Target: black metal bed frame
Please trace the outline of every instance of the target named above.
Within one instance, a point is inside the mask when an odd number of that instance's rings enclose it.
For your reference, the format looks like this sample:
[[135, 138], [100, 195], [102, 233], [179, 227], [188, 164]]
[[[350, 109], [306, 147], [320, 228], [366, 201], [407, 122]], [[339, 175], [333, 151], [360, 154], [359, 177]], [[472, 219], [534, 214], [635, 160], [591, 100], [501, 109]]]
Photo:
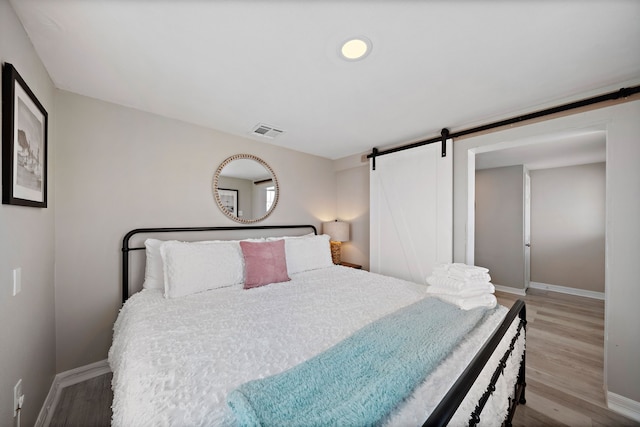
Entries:
[[145, 250], [145, 246], [131, 247], [129, 245], [130, 239], [137, 234], [164, 233], [177, 232], [181, 233], [186, 232], [226, 231], [243, 230], [265, 230], [288, 229], [307, 229], [312, 230], [317, 236], [317, 228], [313, 225], [283, 225], [279, 226], [275, 225], [271, 226], [267, 225], [261, 226], [250, 225], [248, 226], [223, 226], [201, 227], [189, 227], [139, 228], [130, 231], [124, 236], [121, 249], [122, 253], [122, 303], [124, 304], [129, 296], [129, 252], [134, 251]]
[[[480, 415], [491, 394], [495, 391], [495, 386], [501, 375], [520, 335], [526, 333], [526, 306], [523, 300], [518, 299], [511, 308], [500, 325], [470, 363], [427, 419], [422, 427], [439, 427], [447, 425], [453, 416], [513, 322], [519, 316], [519, 322], [516, 335], [512, 338], [508, 349], [502, 357], [492, 376], [490, 383], [469, 419], [469, 426], [476, 426], [480, 421]], [[307, 228], [317, 235], [317, 228], [312, 225], [288, 225], [274, 226], [245, 226], [140, 228], [129, 231], [123, 238], [122, 247], [122, 303], [126, 302], [129, 296], [129, 251], [145, 250], [145, 246], [129, 247], [130, 239], [137, 234], [180, 232], [230, 231], [239, 230], [250, 230], [303, 229]], [[514, 399], [509, 398], [509, 411], [503, 425], [510, 427], [517, 405], [526, 403], [525, 396], [525, 362], [526, 350], [520, 362], [518, 377], [514, 389]]]
[[[513, 305], [500, 325], [463, 372], [428, 418], [422, 427], [435, 427], [446, 426], [485, 366], [516, 317], [520, 318], [516, 334], [512, 339], [508, 349], [502, 357], [492, 376], [490, 383], [469, 419], [469, 425], [474, 426], [480, 423], [480, 415], [491, 394], [495, 391], [495, 386], [505, 367], [507, 360], [511, 355], [515, 347], [515, 343], [522, 333], [526, 333], [526, 306], [524, 300], [518, 299]], [[518, 404], [525, 404], [525, 389], [526, 385], [525, 370], [526, 349], [519, 366], [519, 371], [514, 391], [514, 399], [510, 398], [508, 414], [503, 425], [510, 426]]]

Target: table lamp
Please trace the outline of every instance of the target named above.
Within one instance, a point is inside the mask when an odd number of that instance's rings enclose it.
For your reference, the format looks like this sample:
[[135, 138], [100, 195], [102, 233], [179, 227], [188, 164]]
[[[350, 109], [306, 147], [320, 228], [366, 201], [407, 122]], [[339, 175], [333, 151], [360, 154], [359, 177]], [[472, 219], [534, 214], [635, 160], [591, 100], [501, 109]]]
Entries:
[[332, 260], [334, 264], [340, 264], [341, 260], [341, 243], [349, 240], [349, 223], [336, 220], [334, 221], [323, 223], [323, 233], [329, 235], [330, 237]]

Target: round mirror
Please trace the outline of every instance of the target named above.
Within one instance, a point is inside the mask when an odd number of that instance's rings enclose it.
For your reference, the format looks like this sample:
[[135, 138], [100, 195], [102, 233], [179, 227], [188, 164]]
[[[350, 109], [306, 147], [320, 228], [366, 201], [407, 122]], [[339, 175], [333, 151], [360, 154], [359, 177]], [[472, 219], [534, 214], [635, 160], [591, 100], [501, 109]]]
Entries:
[[279, 194], [279, 187], [275, 174], [268, 164], [258, 157], [247, 154], [239, 154], [230, 157], [223, 161], [216, 171], [213, 182], [213, 191], [216, 202], [223, 213], [234, 221], [247, 224], [263, 220], [273, 211], [277, 203]]

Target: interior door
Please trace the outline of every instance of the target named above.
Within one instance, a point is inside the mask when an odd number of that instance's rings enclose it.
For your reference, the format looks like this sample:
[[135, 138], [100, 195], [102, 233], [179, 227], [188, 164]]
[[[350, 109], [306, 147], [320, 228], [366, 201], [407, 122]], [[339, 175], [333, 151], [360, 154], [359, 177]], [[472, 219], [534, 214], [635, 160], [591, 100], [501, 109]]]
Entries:
[[452, 261], [453, 232], [452, 141], [447, 140], [447, 156], [441, 157], [441, 142], [427, 145], [382, 156], [375, 158], [376, 169], [370, 171], [370, 271], [408, 280], [418, 283], [425, 283], [425, 279], [437, 264]]

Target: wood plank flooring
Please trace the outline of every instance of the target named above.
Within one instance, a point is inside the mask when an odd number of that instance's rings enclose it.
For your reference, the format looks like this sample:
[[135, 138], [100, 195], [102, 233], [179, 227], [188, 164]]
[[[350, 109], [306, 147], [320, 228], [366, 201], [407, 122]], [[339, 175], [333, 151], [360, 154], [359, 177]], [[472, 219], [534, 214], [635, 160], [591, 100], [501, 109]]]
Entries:
[[521, 298], [527, 303], [527, 331], [526, 404], [518, 407], [513, 422], [514, 427], [524, 426], [640, 426], [640, 424], [607, 409], [603, 383], [604, 331], [604, 301], [534, 289], [529, 289], [525, 297], [499, 292], [495, 294], [502, 305], [511, 306], [516, 299]]
[[[513, 423], [515, 427], [526, 426], [636, 426], [640, 424], [606, 409], [603, 385], [604, 308], [603, 301], [544, 291], [529, 289], [527, 297], [521, 297], [527, 302], [527, 383], [526, 394], [527, 404], [518, 406]], [[54, 413], [50, 427], [101, 427], [110, 425], [112, 395], [110, 385], [111, 373], [65, 388]], [[501, 304], [509, 306], [519, 297], [511, 294], [495, 292]]]
[[111, 388], [111, 382], [112, 374], [108, 373], [88, 380], [80, 383], [69, 386], [63, 389], [50, 424], [51, 427], [102, 427], [110, 426], [112, 413], [111, 406], [113, 395]]

